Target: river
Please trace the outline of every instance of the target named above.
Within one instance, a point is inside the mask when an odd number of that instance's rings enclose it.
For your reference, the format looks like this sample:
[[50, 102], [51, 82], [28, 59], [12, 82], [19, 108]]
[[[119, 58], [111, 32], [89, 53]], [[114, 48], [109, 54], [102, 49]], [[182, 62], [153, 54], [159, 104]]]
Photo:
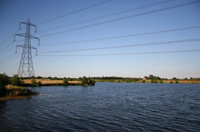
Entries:
[[79, 86], [70, 86], [66, 87], [62, 86], [45, 86], [32, 88], [32, 90], [39, 92], [40, 96], [33, 97], [25, 99], [15, 100], [0, 101], [0, 131], [5, 132], [9, 131], [20, 132], [51, 132], [82, 131], [93, 132], [98, 131], [107, 132], [114, 131], [147, 132], [155, 131], [160, 132], [200, 132], [200, 84], [151, 84], [143, 83], [145, 84], [133, 83], [96, 83], [96, 85], [87, 87]]

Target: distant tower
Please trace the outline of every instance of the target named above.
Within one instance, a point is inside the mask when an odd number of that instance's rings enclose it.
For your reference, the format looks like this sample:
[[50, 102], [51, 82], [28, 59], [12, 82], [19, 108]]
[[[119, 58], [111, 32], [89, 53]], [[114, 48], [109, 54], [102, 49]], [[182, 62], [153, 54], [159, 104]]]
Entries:
[[18, 71], [18, 76], [21, 77], [30, 77], [35, 76], [34, 71], [32, 58], [32, 54], [31, 49], [36, 49], [36, 55], [37, 53], [37, 48], [31, 46], [31, 38], [36, 39], [38, 39], [38, 46], [40, 42], [40, 39], [30, 34], [30, 26], [34, 26], [35, 28], [35, 34], [36, 32], [36, 25], [34, 25], [30, 23], [30, 19], [29, 18], [27, 22], [20, 22], [19, 27], [20, 30], [21, 28], [21, 24], [25, 24], [26, 26], [26, 33], [15, 34], [14, 37], [14, 42], [15, 40], [15, 35], [19, 36], [24, 37], [24, 44], [22, 45], [17, 45], [16, 48], [16, 53], [17, 51], [17, 47], [22, 47], [23, 49], [22, 56], [21, 54], [21, 59]]

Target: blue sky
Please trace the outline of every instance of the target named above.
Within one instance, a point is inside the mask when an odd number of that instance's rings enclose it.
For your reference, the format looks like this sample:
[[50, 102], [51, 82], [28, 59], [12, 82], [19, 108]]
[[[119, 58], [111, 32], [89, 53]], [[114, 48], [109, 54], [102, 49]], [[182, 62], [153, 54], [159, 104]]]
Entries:
[[[37, 40], [31, 40], [31, 45], [37, 47], [39, 55], [35, 56], [35, 50], [32, 51], [34, 68], [36, 76], [69, 77], [92, 76], [112, 76], [135, 77], [143, 77], [147, 75], [152, 74], [157, 76], [170, 78], [175, 77], [183, 78], [186, 77], [200, 77], [200, 52], [190, 52], [151, 54], [143, 54], [149, 52], [177, 51], [190, 50], [196, 50], [200, 49], [199, 41], [192, 41], [188, 42], [143, 46], [138, 46], [117, 48], [98, 50], [85, 50], [73, 52], [59, 52], [55, 53], [52, 51], [61, 51], [83, 49], [97, 48], [119, 46], [160, 42], [166, 42], [180, 40], [186, 40], [200, 38], [200, 28], [195, 26], [200, 26], [200, 2], [198, 2], [175, 8], [169, 9], [167, 8], [193, 1], [191, 0], [115, 0], [111, 0], [100, 5], [65, 16], [64, 15], [102, 2], [105, 0], [28, 0], [0, 0], [0, 73], [5, 73], [10, 76], [16, 75], [19, 65], [22, 49], [18, 48], [18, 53], [14, 55], [16, 46], [17, 45], [23, 44], [23, 37], [16, 37], [17, 41], [13, 43], [13, 35], [18, 29], [20, 22], [26, 22], [29, 17], [32, 24], [36, 24], [38, 32], [32, 35], [40, 38], [41, 45], [37, 46]], [[123, 37], [116, 39], [105, 39], [97, 41], [90, 41], [82, 42], [85, 40], [92, 40], [122, 36], [177, 29], [187, 28], [188, 27], [196, 27], [194, 28], [170, 32], [166, 32], [136, 36]], [[118, 14], [90, 21], [89, 20], [116, 13]], [[140, 54], [118, 55], [117, 54], [125, 54], [127, 53], [142, 53]], [[24, 28], [16, 33], [25, 33]], [[43, 22], [54, 18], [59, 18], [52, 21]], [[31, 33], [34, 33], [34, 28], [31, 28]], [[43, 52], [52, 52], [53, 53], [45, 53]], [[148, 7], [143, 6], [153, 5]], [[118, 12], [128, 11], [123, 13]], [[115, 55], [107, 55], [108, 54], [115, 54]], [[61, 26], [63, 28], [56, 28]], [[57, 29], [49, 30], [53, 28]]]

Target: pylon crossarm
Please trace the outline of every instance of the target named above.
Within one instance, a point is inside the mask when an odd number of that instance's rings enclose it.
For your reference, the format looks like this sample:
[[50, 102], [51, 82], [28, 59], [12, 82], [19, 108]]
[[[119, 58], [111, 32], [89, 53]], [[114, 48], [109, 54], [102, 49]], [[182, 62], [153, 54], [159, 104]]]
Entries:
[[14, 35], [25, 37], [25, 33], [21, 33], [20, 34], [16, 34]]
[[37, 31], [37, 26], [33, 24], [30, 23], [30, 25], [35, 27], [35, 34]]
[[17, 53], [17, 47], [21, 47], [24, 48], [24, 45], [16, 45], [16, 52], [14, 53]]
[[38, 39], [38, 47], [40, 44], [40, 39], [32, 35], [30, 37], [34, 39]]
[[25, 37], [25, 33], [20, 33], [22, 34], [14, 34], [14, 43], [15, 41], [16, 36], [18, 36]]
[[21, 28], [21, 24], [29, 25], [28, 24], [31, 26], [34, 26], [35, 28], [35, 34], [37, 30], [37, 26], [29, 22], [20, 22], [19, 27], [20, 30]]

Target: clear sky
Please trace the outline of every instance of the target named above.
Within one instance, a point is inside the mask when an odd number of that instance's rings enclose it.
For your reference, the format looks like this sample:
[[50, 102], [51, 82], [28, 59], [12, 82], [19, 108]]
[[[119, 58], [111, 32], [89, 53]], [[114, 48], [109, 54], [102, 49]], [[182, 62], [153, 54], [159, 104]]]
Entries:
[[[13, 39], [13, 34], [18, 30], [20, 22], [26, 22], [29, 17], [31, 22], [37, 26], [38, 33], [34, 33], [34, 28], [31, 28], [31, 32], [35, 36], [40, 38], [40, 46], [37, 46], [37, 40], [31, 40], [31, 45], [38, 48], [38, 55], [35, 57], [35, 50], [32, 50], [35, 76], [41, 76], [45, 77], [49, 76], [56, 77], [107, 76], [142, 77], [152, 74], [157, 76], [169, 78], [176, 77], [180, 78], [189, 77], [200, 77], [200, 1], [186, 0], [111, 0], [107, 1], [101, 0], [0, 0], [0, 73], [5, 73], [10, 76], [16, 74], [18, 69], [22, 51], [19, 47], [16, 55], [15, 53], [16, 45], [23, 44], [23, 37], [16, 37], [16, 42], [12, 43]], [[18, 33], [25, 33], [24, 26]]]

